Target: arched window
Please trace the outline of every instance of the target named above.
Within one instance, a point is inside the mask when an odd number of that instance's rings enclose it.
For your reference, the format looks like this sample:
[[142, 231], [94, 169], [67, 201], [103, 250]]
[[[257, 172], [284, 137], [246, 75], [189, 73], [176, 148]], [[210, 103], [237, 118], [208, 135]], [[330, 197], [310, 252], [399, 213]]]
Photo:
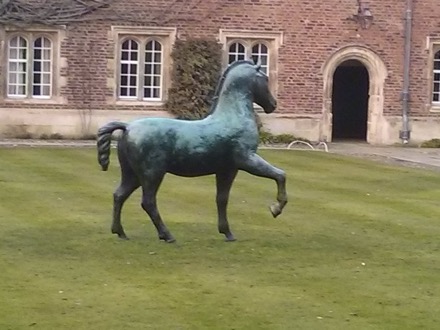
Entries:
[[27, 82], [28, 62], [29, 58], [28, 49], [28, 43], [26, 39], [20, 36], [15, 36], [9, 40], [8, 49], [8, 64], [7, 95], [14, 97], [26, 97], [27, 93]]
[[268, 74], [269, 69], [268, 64], [269, 63], [268, 58], [269, 54], [268, 53], [268, 49], [266, 45], [262, 43], [257, 43], [252, 47], [252, 51], [251, 55], [254, 62], [255, 63], [261, 62], [261, 71], [265, 73], [266, 74]]
[[435, 103], [440, 103], [440, 50], [439, 50], [435, 53], [434, 58], [434, 62], [433, 69], [434, 67], [433, 74], [433, 85], [432, 102]]
[[147, 42], [145, 49], [144, 75], [143, 90], [143, 98], [147, 100], [150, 99], [160, 99], [161, 95], [162, 81], [162, 60], [163, 56], [161, 43], [155, 40], [150, 40], [152, 41]]
[[118, 70], [116, 74], [116, 102], [120, 101], [130, 101], [142, 103], [147, 106], [151, 105], [155, 106], [166, 100], [168, 88], [171, 82], [170, 75], [170, 58], [173, 41], [176, 36], [176, 28], [141, 27], [137, 28], [129, 27], [113, 27], [113, 32], [119, 48], [117, 58], [116, 58]]
[[34, 98], [50, 98], [52, 94], [53, 76], [52, 78], [53, 62], [53, 43], [48, 37], [40, 36], [36, 36], [30, 32], [25, 36], [13, 36], [8, 43], [8, 60], [7, 89], [7, 97]]
[[121, 50], [120, 71], [120, 77], [119, 96], [122, 98], [136, 98], [138, 95], [138, 80], [139, 58], [139, 47], [138, 43], [134, 40], [128, 39], [123, 42], [121, 46]]
[[252, 45], [249, 43], [234, 42], [229, 45], [228, 52], [228, 65], [238, 60], [252, 59], [256, 64], [260, 59], [261, 65], [261, 71], [268, 74], [269, 68], [269, 50], [267, 46], [263, 43], [256, 43]]
[[163, 46], [159, 41], [146, 39], [137, 41], [133, 39], [127, 39], [121, 43], [120, 62], [119, 98], [124, 99], [131, 99], [141, 101], [146, 101], [150, 100], [155, 101], [162, 99], [163, 71]]
[[238, 60], [244, 60], [246, 56], [246, 50], [244, 45], [238, 42], [234, 42], [236, 43], [232, 43], [229, 47], [228, 54], [228, 64], [230, 64]]
[[52, 80], [52, 42], [48, 38], [44, 37], [40, 37], [35, 39], [33, 49], [33, 67], [32, 90], [33, 96], [38, 97], [47, 98], [51, 96], [51, 92], [52, 86], [51, 82]]
[[271, 91], [276, 94], [277, 93], [278, 77], [278, 51], [283, 43], [283, 32], [278, 32], [258, 31], [248, 30], [220, 29], [219, 39], [220, 43], [224, 45], [223, 60], [223, 64], [230, 64], [230, 63], [240, 59], [251, 60], [258, 64], [258, 60], [261, 64], [261, 71], [267, 74], [269, 81]]

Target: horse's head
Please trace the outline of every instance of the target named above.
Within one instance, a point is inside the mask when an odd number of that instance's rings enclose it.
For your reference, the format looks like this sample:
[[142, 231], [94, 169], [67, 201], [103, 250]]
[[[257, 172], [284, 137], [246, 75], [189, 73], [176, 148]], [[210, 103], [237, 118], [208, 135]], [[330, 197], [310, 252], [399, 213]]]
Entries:
[[261, 71], [261, 64], [256, 64], [258, 65], [254, 65], [255, 75], [253, 86], [253, 90], [254, 102], [263, 108], [266, 113], [272, 113], [276, 109], [277, 103], [276, 99], [275, 99], [270, 90], [268, 81], [268, 77], [265, 73]]
[[241, 60], [233, 63], [225, 70], [217, 86], [212, 112], [214, 110], [219, 96], [224, 92], [236, 92], [240, 93], [244, 92], [251, 97], [251, 101], [261, 106], [266, 113], [270, 113], [275, 110], [277, 103], [270, 90], [267, 75], [261, 71], [261, 65], [259, 64], [255, 65], [253, 61]]

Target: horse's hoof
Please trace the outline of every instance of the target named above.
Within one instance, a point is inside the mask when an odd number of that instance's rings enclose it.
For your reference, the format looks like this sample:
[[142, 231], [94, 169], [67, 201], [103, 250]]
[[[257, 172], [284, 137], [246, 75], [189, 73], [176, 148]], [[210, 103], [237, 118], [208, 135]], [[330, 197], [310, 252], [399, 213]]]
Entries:
[[112, 234], [116, 234], [119, 236], [117, 237], [124, 240], [128, 240], [129, 239], [126, 235], [124, 231], [117, 230], [113, 230], [113, 229], [111, 230]]
[[164, 236], [159, 236], [159, 239], [164, 241], [168, 243], [174, 243], [176, 240], [173, 236], [169, 235], [162, 235]]
[[225, 241], [226, 242], [232, 242], [236, 241], [236, 238], [231, 234], [227, 234], [229, 235], [224, 235], [226, 236]]
[[129, 240], [129, 238], [124, 234], [126, 233], [119, 234], [121, 233], [117, 233], [118, 237], [123, 240]]
[[280, 204], [274, 204], [270, 206], [270, 210], [274, 218], [275, 218], [279, 215], [281, 214], [281, 209], [279, 205]]

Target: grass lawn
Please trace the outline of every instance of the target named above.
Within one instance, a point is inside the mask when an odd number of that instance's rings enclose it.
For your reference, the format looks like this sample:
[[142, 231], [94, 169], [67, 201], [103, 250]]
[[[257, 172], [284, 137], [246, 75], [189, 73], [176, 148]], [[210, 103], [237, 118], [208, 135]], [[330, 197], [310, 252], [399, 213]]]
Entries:
[[159, 193], [159, 207], [166, 223], [177, 240], [175, 244], [160, 242], [152, 224], [140, 207], [140, 193], [136, 192], [125, 205], [122, 221], [131, 240], [123, 241], [110, 233], [112, 193], [119, 180], [119, 170], [114, 150], [109, 172], [100, 172], [94, 149], [0, 148], [0, 221], [2, 238], [0, 242], [0, 329], [339, 329], [438, 329], [440, 318], [440, 172], [390, 166], [363, 160], [310, 151], [261, 151], [265, 158], [288, 173], [289, 203], [280, 217], [273, 220], [268, 209], [275, 196], [275, 182], [241, 173], [233, 186], [229, 208], [230, 224], [238, 242], [225, 243], [216, 228], [214, 177], [186, 179], [167, 175]]

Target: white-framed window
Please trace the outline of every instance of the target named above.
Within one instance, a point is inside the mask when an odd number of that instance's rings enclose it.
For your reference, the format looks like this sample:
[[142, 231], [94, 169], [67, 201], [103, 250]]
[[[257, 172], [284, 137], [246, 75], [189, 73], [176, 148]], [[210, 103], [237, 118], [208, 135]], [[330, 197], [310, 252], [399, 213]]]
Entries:
[[246, 58], [246, 49], [242, 42], [238, 41], [234, 42], [229, 43], [228, 51], [228, 64], [230, 64], [238, 60], [245, 60]]
[[283, 42], [283, 36], [282, 32], [256, 31], [221, 29], [219, 35], [220, 42], [223, 44], [224, 52], [224, 58], [223, 63], [225, 67], [236, 60], [247, 60], [251, 59], [256, 63], [261, 62], [261, 70], [269, 76], [269, 82], [272, 91], [276, 93], [277, 89], [278, 69], [278, 50], [281, 46]]
[[113, 32], [117, 46], [116, 64], [115, 77], [116, 89], [115, 91], [116, 101], [161, 102], [165, 100], [167, 89], [170, 79], [170, 61], [169, 59], [172, 45], [175, 39], [176, 29], [172, 28], [164, 28], [120, 27], [112, 27]]
[[6, 94], [8, 98], [37, 99], [51, 99], [53, 92], [53, 42], [50, 36], [40, 35], [37, 33], [28, 33], [24, 34], [14, 34], [9, 36], [7, 40], [7, 55]]
[[122, 99], [147, 100], [161, 100], [163, 75], [163, 46], [160, 41], [154, 39], [146, 40], [126, 39], [121, 41], [120, 52], [119, 85], [118, 92], [118, 97]]
[[253, 41], [231, 40], [228, 45], [228, 65], [235, 61], [239, 60], [252, 59], [256, 63], [261, 62], [261, 69], [264, 73], [269, 74], [269, 49], [265, 41], [255, 40], [257, 41]]
[[440, 106], [440, 49], [439, 49], [434, 52], [433, 61], [432, 92], [432, 104], [435, 105]]
[[434, 37], [428, 36], [426, 39], [427, 65], [426, 71], [426, 78], [427, 84], [425, 89], [426, 91], [426, 96], [425, 109], [431, 112], [440, 113], [440, 37]]

